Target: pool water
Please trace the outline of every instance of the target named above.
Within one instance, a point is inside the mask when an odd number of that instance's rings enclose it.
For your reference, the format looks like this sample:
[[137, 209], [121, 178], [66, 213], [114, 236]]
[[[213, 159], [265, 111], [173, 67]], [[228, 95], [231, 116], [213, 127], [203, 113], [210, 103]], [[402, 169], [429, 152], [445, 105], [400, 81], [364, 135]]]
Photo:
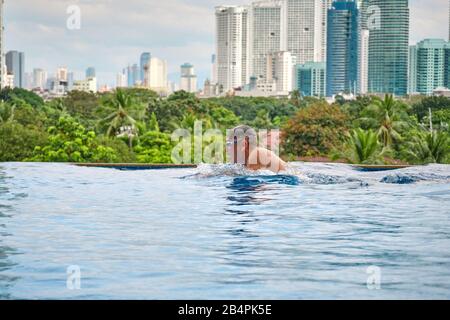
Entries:
[[[181, 169], [126, 171], [104, 168], [87, 168], [64, 164], [2, 163], [0, 167], [0, 298], [5, 299], [352, 299], [381, 299], [450, 299], [450, 166], [436, 165], [381, 172], [360, 172], [347, 165], [293, 163], [286, 175], [274, 175], [267, 172], [250, 172], [235, 166], [201, 166], [196, 169]], [[80, 270], [74, 278], [67, 270]]]

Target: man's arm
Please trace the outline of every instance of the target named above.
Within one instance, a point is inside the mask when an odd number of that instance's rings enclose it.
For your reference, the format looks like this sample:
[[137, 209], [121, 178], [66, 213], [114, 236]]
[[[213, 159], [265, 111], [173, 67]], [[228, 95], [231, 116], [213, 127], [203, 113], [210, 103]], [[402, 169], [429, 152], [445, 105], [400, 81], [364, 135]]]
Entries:
[[278, 172], [286, 170], [286, 162], [285, 162], [273, 152], [267, 149], [261, 148], [258, 151], [258, 160], [260, 164], [261, 165], [267, 167], [272, 171], [278, 173]]

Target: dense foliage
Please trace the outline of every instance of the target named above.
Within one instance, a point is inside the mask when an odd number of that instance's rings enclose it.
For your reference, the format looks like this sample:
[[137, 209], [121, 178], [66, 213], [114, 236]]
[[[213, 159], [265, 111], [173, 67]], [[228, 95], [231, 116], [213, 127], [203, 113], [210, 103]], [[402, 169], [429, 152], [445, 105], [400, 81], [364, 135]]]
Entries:
[[289, 99], [228, 97], [201, 99], [192, 94], [180, 91], [162, 99], [154, 92], [144, 89], [123, 89], [108, 93], [96, 94], [73, 91], [63, 98], [45, 101], [33, 93], [22, 89], [5, 89], [0, 92], [0, 161], [112, 162], [170, 163], [172, 150], [177, 142], [171, 139], [172, 132], [180, 127], [193, 133], [195, 121], [201, 120], [203, 133], [210, 128], [223, 132], [239, 124], [246, 124], [258, 129], [280, 128], [282, 132], [281, 149], [283, 157], [290, 160], [306, 157], [333, 159], [355, 163], [450, 163], [450, 99], [443, 97], [416, 97], [412, 100], [398, 100], [389, 95], [383, 98], [367, 96], [349, 102], [340, 96], [332, 106], [321, 100], [303, 97], [294, 91]]

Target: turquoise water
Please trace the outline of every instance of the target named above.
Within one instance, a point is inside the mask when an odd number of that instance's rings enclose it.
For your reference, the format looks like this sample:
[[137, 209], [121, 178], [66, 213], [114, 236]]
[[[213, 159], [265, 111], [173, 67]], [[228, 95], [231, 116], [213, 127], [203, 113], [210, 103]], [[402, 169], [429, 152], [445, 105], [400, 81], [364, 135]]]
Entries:
[[[202, 166], [198, 169], [182, 169], [131, 171], [97, 168], [86, 168], [62, 164], [33, 164], [1, 163], [0, 168], [0, 297], [4, 299], [245, 299], [375, 299], [450, 298], [450, 166], [437, 165], [386, 172], [361, 172], [345, 165], [309, 164], [293, 163], [288, 175], [275, 176], [266, 172], [250, 173], [232, 166]], [[67, 286], [67, 269], [70, 265], [80, 268], [80, 288]], [[367, 268], [377, 267], [380, 290], [369, 290]]]

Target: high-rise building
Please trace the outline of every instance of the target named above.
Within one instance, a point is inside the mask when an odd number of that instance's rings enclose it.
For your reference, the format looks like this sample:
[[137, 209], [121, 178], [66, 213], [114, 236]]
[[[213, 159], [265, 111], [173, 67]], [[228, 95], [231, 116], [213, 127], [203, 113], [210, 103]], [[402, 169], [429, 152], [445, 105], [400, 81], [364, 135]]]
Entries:
[[295, 57], [292, 56], [290, 52], [286, 51], [280, 51], [267, 55], [266, 62], [266, 70], [267, 74], [265, 78], [267, 83], [274, 82], [274, 91], [279, 92], [284, 92], [288, 93], [292, 91], [293, 85], [293, 77], [294, 73]]
[[[359, 48], [359, 94], [368, 94], [368, 72], [369, 50], [369, 41], [370, 31], [366, 29], [361, 29], [360, 33]], [[360, 13], [360, 18], [362, 17]]]
[[295, 74], [295, 83], [294, 85], [295, 89], [299, 90], [302, 96], [309, 96], [321, 98], [326, 96], [326, 62], [308, 62], [305, 64], [300, 64], [296, 65]]
[[3, 10], [4, 0], [0, 0], [0, 89], [2, 89], [6, 84], [6, 79], [7, 72], [5, 67], [4, 50], [4, 36], [3, 15]]
[[58, 69], [57, 67], [56, 78], [59, 82], [67, 82], [68, 80], [68, 69], [65, 67], [59, 67]]
[[85, 74], [86, 78], [92, 78], [96, 77], [96, 69], [93, 67], [88, 67], [86, 70]]
[[74, 87], [75, 77], [75, 76], [73, 72], [68, 72], [67, 75], [67, 91], [72, 91]]
[[153, 90], [157, 92], [162, 94], [167, 93], [168, 89], [167, 65], [167, 61], [157, 58], [151, 58], [149, 65], [148, 87]]
[[195, 74], [194, 68], [192, 64], [186, 63], [182, 65], [181, 66], [181, 74], [180, 85], [180, 89], [185, 91], [188, 92], [193, 93], [197, 92], [197, 77]]
[[118, 73], [116, 77], [116, 87], [119, 88], [124, 88], [128, 86], [127, 79], [126, 69], [124, 69], [122, 73]]
[[249, 13], [250, 29], [250, 44], [249, 48], [250, 70], [250, 75], [256, 77], [259, 81], [264, 81], [267, 73], [267, 58], [271, 53], [282, 51], [284, 36], [284, 26], [282, 22], [283, 16], [283, 1], [266, 0], [252, 3]]
[[33, 71], [33, 87], [38, 89], [43, 90], [46, 88], [47, 77], [47, 73], [43, 69], [35, 68]]
[[134, 86], [134, 82], [132, 68], [130, 65], [128, 65], [126, 74], [127, 74], [127, 87], [132, 87]]
[[33, 73], [29, 72], [25, 72], [25, 82], [24, 89], [31, 90], [33, 87]]
[[235, 88], [248, 86], [250, 79], [256, 80], [260, 83], [268, 84], [264, 78], [267, 73], [267, 56], [275, 52], [289, 51], [298, 63], [304, 63], [308, 61], [325, 61], [326, 56], [327, 20], [327, 11], [331, 4], [332, 0], [266, 0], [254, 2], [249, 6], [224, 6], [216, 7], [216, 43], [217, 65], [217, 82], [226, 91]]
[[417, 46], [415, 45], [411, 45], [413, 46], [409, 46], [408, 68], [408, 94], [413, 94], [417, 93]]
[[374, 28], [370, 28], [369, 43], [369, 92], [382, 94], [387, 93], [394, 94], [398, 96], [402, 96], [406, 95], [408, 87], [408, 59], [409, 37], [409, 11], [408, 0], [369, 0], [368, 4], [379, 8], [380, 17], [379, 26]]
[[359, 91], [359, 85], [358, 81], [359, 77], [359, 37], [360, 33], [359, 22], [359, 12], [356, 2], [350, 1], [337, 1], [332, 4], [332, 8], [328, 12], [328, 25], [327, 42], [329, 47], [327, 51], [327, 68], [326, 93], [328, 97], [341, 93], [355, 93]]
[[14, 87], [25, 88], [25, 56], [23, 52], [13, 51], [9, 51], [6, 55], [6, 62], [7, 72], [14, 75]]
[[127, 75], [128, 87], [133, 87], [140, 82], [139, 77], [140, 79], [140, 73], [139, 68], [137, 64], [133, 64], [132, 66], [128, 66], [127, 71]]
[[143, 52], [140, 57], [140, 76], [139, 81], [140, 79], [142, 83], [145, 83], [145, 80], [146, 70], [148, 67], [151, 57], [151, 53], [149, 52]]
[[90, 77], [83, 80], [78, 80], [74, 81], [73, 86], [73, 90], [79, 91], [96, 93], [97, 91], [97, 81], [95, 77]]
[[448, 59], [450, 55], [450, 43], [440, 39], [425, 39], [414, 46], [410, 47], [410, 58], [411, 60], [409, 69], [410, 83], [410, 91], [426, 95], [431, 95], [435, 89], [449, 86], [448, 79], [448, 75], [450, 63]]
[[138, 65], [137, 64], [133, 64], [132, 69], [132, 76], [134, 83], [134, 85], [140, 84], [141, 80], [140, 79], [140, 70]]
[[286, 27], [286, 41], [287, 51], [290, 51], [296, 58], [298, 63], [302, 64], [309, 61], [324, 61], [326, 57], [327, 39], [326, 40], [327, 28], [327, 10], [330, 8], [332, 0], [285, 0], [285, 7], [284, 12], [285, 16], [284, 23]]
[[246, 84], [249, 74], [248, 57], [249, 51], [248, 40], [248, 8], [241, 6], [220, 6], [215, 8], [216, 26], [216, 38], [217, 78], [218, 85], [225, 91], [236, 88], [241, 87]]
[[14, 88], [14, 75], [12, 74], [6, 74], [4, 77], [4, 87], [7, 88], [12, 88], [10, 89]]

